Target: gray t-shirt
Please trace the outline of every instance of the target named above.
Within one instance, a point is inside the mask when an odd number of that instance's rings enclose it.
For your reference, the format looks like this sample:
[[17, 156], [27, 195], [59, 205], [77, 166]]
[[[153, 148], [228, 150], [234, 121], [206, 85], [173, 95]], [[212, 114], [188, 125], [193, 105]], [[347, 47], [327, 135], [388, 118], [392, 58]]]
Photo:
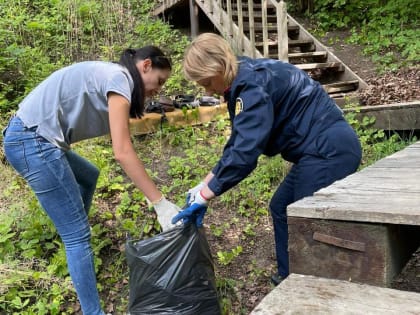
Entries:
[[131, 76], [126, 68], [115, 63], [96, 61], [87, 61], [74, 64], [54, 72], [40, 84], [22, 101], [16, 114], [28, 128], [37, 127], [36, 133], [64, 150], [69, 150], [71, 144], [81, 140], [101, 136], [110, 133], [107, 96], [110, 91], [121, 95], [131, 102], [131, 95], [134, 85]]

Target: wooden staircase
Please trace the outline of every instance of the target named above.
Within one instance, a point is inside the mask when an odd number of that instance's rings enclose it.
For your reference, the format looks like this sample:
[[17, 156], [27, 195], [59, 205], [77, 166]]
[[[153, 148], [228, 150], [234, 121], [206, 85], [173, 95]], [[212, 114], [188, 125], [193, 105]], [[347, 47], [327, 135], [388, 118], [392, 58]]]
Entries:
[[[300, 25], [294, 18], [287, 14], [287, 26], [285, 24], [284, 33], [287, 29], [287, 38], [279, 32], [281, 21], [279, 21], [279, 1], [271, 0], [180, 0], [161, 0], [153, 13], [158, 17], [167, 14], [172, 8], [176, 7], [184, 13], [187, 20], [190, 16], [189, 2], [194, 3], [207, 17], [218, 31], [227, 39], [238, 54], [257, 58], [264, 57], [279, 59], [290, 62], [306, 72], [315, 80], [319, 81], [330, 96], [334, 98], [339, 106], [347, 102], [358, 102], [358, 91], [368, 85], [326, 47]], [[282, 58], [281, 40], [285, 43], [286, 53]]]

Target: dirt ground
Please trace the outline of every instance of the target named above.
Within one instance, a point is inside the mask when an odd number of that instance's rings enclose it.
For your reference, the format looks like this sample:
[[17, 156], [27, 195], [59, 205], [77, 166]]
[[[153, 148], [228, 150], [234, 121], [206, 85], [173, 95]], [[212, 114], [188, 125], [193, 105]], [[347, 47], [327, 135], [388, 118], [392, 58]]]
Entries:
[[[320, 39], [323, 44], [330, 48], [338, 58], [342, 60], [354, 72], [367, 82], [369, 86], [360, 96], [362, 104], [379, 105], [420, 99], [420, 82], [419, 69], [408, 69], [393, 73], [377, 74], [375, 65], [368, 56], [362, 55], [361, 47], [348, 44], [343, 40], [349, 36], [349, 32], [344, 31], [328, 32], [325, 37]], [[273, 230], [270, 219], [265, 222], [261, 223], [261, 227], [253, 239], [253, 246], [251, 247], [245, 242], [241, 243], [244, 249], [242, 254], [237, 257], [228, 267], [216, 265], [216, 272], [219, 277], [224, 277], [239, 280], [243, 286], [235, 287], [236, 294], [240, 298], [233, 302], [232, 309], [237, 311], [231, 314], [240, 314], [240, 309], [250, 312], [273, 287], [269, 281], [270, 275], [274, 273], [276, 264], [275, 260]], [[396, 289], [420, 292], [420, 247], [412, 256], [403, 270], [393, 282], [392, 287]], [[212, 233], [208, 233], [208, 238], [214, 257], [219, 249], [229, 247], [226, 243], [240, 238], [235, 227], [231, 227], [222, 237], [215, 237]], [[228, 222], [230, 217], [230, 209], [225, 209], [206, 216], [207, 227], [214, 223]], [[212, 204], [214, 208], [218, 207], [223, 208], [223, 203]], [[306, 21], [299, 21], [302, 25]]]

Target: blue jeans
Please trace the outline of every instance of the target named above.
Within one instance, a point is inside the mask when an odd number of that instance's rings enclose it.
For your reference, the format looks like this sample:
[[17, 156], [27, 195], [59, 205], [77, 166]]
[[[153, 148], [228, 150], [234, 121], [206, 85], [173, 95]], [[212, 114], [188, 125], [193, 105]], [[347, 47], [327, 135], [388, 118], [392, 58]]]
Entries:
[[4, 132], [4, 150], [7, 160], [28, 183], [36, 195], [41, 205], [53, 222], [65, 246], [68, 267], [83, 313], [89, 315], [104, 314], [101, 309], [98, 291], [96, 285], [96, 276], [94, 268], [93, 254], [90, 243], [90, 228], [88, 220], [88, 213], [99, 174], [99, 170], [89, 162], [71, 151], [66, 152], [57, 147], [35, 133], [35, 128], [27, 129], [18, 117], [12, 118]]
[[343, 178], [357, 170], [361, 160], [361, 148], [357, 136], [350, 126], [344, 120], [338, 122], [320, 134], [314, 142], [308, 147], [303, 156], [297, 163], [293, 165], [290, 171], [280, 185], [270, 201], [270, 210], [273, 220], [278, 270], [278, 274], [283, 277], [287, 277], [289, 273], [288, 240], [287, 211], [287, 206], [296, 201], [311, 195], [318, 190], [330, 185], [335, 181]]

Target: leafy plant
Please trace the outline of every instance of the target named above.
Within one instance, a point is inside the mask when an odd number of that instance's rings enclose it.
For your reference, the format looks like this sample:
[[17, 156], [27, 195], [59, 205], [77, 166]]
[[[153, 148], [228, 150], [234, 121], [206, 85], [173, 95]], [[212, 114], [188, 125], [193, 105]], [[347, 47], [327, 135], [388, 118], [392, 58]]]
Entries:
[[233, 259], [234, 259], [241, 254], [243, 250], [242, 246], [239, 245], [229, 251], [218, 251], [217, 253], [218, 261], [223, 265], [227, 265], [231, 263]]
[[418, 26], [420, 14], [415, 1], [405, 0], [388, 1], [360, 0], [351, 1], [345, 0], [320, 0], [315, 2], [314, 12], [308, 12], [308, 15], [316, 25], [319, 33], [324, 33], [329, 30], [339, 28], [352, 29], [352, 35], [348, 42], [364, 45], [363, 52], [371, 57], [378, 65], [379, 70], [383, 71], [390, 70], [395, 70], [401, 67], [415, 65], [420, 61], [420, 46], [418, 40]]

